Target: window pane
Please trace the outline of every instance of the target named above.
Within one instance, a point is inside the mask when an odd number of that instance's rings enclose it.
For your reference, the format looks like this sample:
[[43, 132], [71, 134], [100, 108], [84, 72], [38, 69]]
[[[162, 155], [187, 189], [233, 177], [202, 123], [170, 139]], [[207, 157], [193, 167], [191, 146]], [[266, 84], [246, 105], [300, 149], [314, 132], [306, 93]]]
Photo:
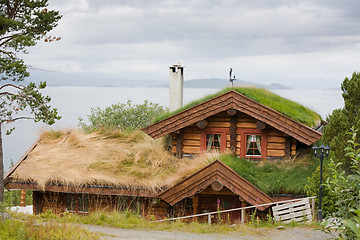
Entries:
[[206, 150], [217, 149], [221, 150], [221, 134], [217, 134], [209, 133], [207, 134], [206, 135]]
[[87, 194], [83, 194], [79, 195], [79, 211], [82, 212], [88, 212], [89, 208], [89, 199]]
[[261, 156], [261, 136], [259, 135], [247, 135], [246, 138], [246, 155], [249, 156]]

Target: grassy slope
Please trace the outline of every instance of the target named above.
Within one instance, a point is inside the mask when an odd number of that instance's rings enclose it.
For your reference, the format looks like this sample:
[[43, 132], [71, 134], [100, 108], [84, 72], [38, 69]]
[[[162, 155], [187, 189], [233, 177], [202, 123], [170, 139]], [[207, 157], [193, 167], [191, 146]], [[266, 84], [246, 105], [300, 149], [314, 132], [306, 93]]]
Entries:
[[[237, 87], [232, 90], [234, 90], [254, 100], [275, 110], [287, 116], [296, 121], [304, 124], [310, 127], [315, 127], [321, 119], [320, 115], [313, 111], [305, 107], [300, 104], [282, 97], [269, 91], [265, 89], [252, 87]], [[154, 123], [189, 108], [206, 101], [214, 97], [229, 91], [233, 89], [229, 88], [226, 88], [216, 93], [208, 95], [200, 99], [194, 101], [175, 111], [161, 116], [153, 120]]]
[[307, 182], [307, 178], [310, 177], [318, 165], [318, 163], [307, 156], [303, 161], [283, 164], [285, 166], [280, 166], [274, 162], [268, 162], [261, 166], [256, 162], [238, 158], [228, 155], [221, 156], [221, 160], [241, 176], [243, 177], [267, 194], [279, 194], [283, 193], [290, 194], [306, 194], [304, 187]]

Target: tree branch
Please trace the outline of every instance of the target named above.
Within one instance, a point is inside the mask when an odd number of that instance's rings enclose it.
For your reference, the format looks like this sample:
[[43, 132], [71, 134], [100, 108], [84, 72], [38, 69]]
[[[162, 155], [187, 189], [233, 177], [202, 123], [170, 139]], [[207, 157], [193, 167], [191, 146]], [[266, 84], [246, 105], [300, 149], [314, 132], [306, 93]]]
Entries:
[[0, 124], [5, 123], [3, 122], [9, 123], [19, 120], [23, 119], [30, 120], [28, 119], [33, 119], [35, 118], [31, 117], [21, 116], [23, 117], [19, 117], [8, 119], [4, 119], [0, 121]]
[[2, 92], [1, 91], [0, 96], [3, 95], [7, 95], [11, 96], [15, 95], [15, 94], [8, 92]]
[[6, 87], [12, 87], [16, 88], [20, 90], [24, 90], [22, 88], [22, 86], [18, 86], [11, 84], [6, 84], [2, 86], [1, 85], [0, 90], [1, 90]]

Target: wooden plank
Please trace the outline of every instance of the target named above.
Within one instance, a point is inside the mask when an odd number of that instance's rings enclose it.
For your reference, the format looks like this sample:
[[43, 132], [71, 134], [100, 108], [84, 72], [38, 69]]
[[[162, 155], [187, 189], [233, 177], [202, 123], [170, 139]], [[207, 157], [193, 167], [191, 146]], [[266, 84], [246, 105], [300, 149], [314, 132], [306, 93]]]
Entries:
[[230, 122], [216, 122], [210, 121], [208, 125], [208, 127], [219, 128], [229, 128], [230, 126]]
[[201, 153], [200, 147], [196, 146], [182, 146], [184, 147], [182, 149], [183, 153], [188, 153], [197, 154]]
[[216, 116], [208, 118], [209, 120], [209, 122], [230, 122], [230, 117], [217, 117]]
[[198, 146], [200, 149], [200, 140], [186, 139], [184, 139], [183, 142], [183, 146]]
[[270, 157], [281, 157], [285, 156], [285, 150], [278, 150], [268, 149], [267, 152], [267, 156]]
[[269, 149], [276, 150], [285, 150], [285, 145], [282, 143], [276, 143], [268, 142], [267, 147], [268, 151]]
[[242, 122], [238, 123], [240, 122], [237, 123], [237, 128], [252, 128], [256, 129], [256, 123]]
[[278, 136], [268, 135], [268, 143], [284, 143], [285, 141], [285, 137], [281, 136], [282, 137]]
[[304, 199], [302, 199], [298, 201], [292, 202], [287, 203], [278, 205], [277, 206], [273, 206], [272, 209], [277, 211], [291, 207], [295, 207], [302, 206], [302, 205], [309, 204], [309, 200], [306, 198]]
[[183, 139], [192, 140], [200, 140], [201, 138], [201, 134], [199, 133], [184, 133], [183, 135]]
[[257, 120], [254, 118], [249, 116], [241, 117], [241, 115], [238, 119], [238, 123], [246, 123], [244, 122], [252, 123], [256, 123]]
[[312, 213], [310, 208], [309, 199], [307, 198], [299, 201], [273, 206], [272, 209], [275, 221], [280, 221], [286, 223], [293, 221], [311, 221], [312, 217]]

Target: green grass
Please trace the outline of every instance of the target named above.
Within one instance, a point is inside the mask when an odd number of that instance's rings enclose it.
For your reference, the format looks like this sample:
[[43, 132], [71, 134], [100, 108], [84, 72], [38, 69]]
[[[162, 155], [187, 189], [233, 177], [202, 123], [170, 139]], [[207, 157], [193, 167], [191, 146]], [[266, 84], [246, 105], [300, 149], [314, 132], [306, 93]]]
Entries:
[[0, 221], [0, 239], [15, 240], [32, 239], [36, 239], [40, 240], [44, 239], [67, 239], [71, 240], [84, 239], [100, 239], [100, 235], [87, 231], [84, 229], [79, 227], [64, 223], [60, 223], [51, 218], [46, 222], [42, 222], [38, 221], [38, 217], [21, 214], [12, 214], [12, 218], [5, 221]]
[[310, 156], [304, 156], [301, 162], [297, 162], [282, 164], [285, 166], [280, 166], [278, 161], [274, 162], [268, 161], [264, 164], [260, 166], [257, 162], [239, 158], [229, 155], [223, 155], [219, 158], [222, 161], [236, 172], [267, 194], [282, 194], [280, 193], [293, 194], [306, 195], [306, 192], [304, 188], [307, 183], [308, 176], [310, 178], [318, 165], [318, 161]]
[[[261, 88], [249, 87], [235, 87], [234, 90], [256, 101], [277, 111], [283, 114], [296, 121], [304, 124], [310, 127], [314, 127], [318, 126], [321, 116], [315, 112], [307, 108], [300, 104], [282, 97], [265, 89]], [[189, 108], [206, 101], [212, 98], [231, 90], [231, 88], [226, 88], [214, 94], [208, 95], [200, 99], [194, 101], [175, 111], [160, 116], [154, 119], [153, 122], [159, 121], [175, 114]]]
[[[234, 232], [241, 234], [261, 234], [268, 229], [277, 227], [277, 226], [285, 224], [276, 223], [269, 219], [261, 220], [257, 218], [244, 225], [238, 224], [234, 225], [222, 224], [215, 224], [209, 225], [206, 223], [190, 222], [190, 223], [179, 221], [156, 222], [148, 220], [146, 220], [138, 215], [130, 212], [120, 212], [115, 211], [111, 212], [96, 212], [85, 215], [79, 215], [67, 213], [61, 215], [61, 216], [50, 213], [46, 213], [38, 216], [39, 219], [47, 222], [53, 220], [62, 223], [74, 223], [91, 224], [103, 226], [109, 226], [118, 228], [135, 229], [150, 229], [154, 231], [176, 231], [196, 233], [213, 233], [224, 234]], [[314, 227], [314, 224], [310, 225], [301, 223], [291, 223], [286, 225], [290, 227], [309, 226]]]

